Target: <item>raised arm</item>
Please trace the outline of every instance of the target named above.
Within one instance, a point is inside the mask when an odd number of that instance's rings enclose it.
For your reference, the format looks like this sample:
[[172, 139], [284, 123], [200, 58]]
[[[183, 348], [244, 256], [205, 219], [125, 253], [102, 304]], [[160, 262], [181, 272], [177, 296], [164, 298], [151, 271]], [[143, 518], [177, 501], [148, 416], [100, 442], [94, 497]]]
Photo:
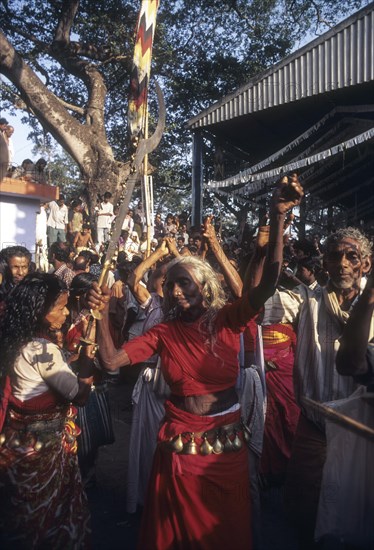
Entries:
[[140, 304], [144, 304], [148, 300], [150, 296], [150, 292], [148, 290], [141, 282], [145, 274], [152, 266], [165, 257], [169, 254], [169, 250], [165, 238], [159, 247], [147, 258], [140, 263], [129, 277], [127, 282], [136, 299]]
[[274, 294], [281, 268], [283, 259], [283, 234], [286, 215], [288, 211], [299, 204], [303, 195], [303, 190], [295, 173], [290, 177], [284, 176], [279, 182], [274, 192], [271, 200], [269, 217], [270, 221], [268, 243], [265, 259], [260, 255], [252, 270], [249, 274], [249, 299], [252, 306], [257, 310], [261, 308], [268, 298]]
[[242, 293], [243, 284], [238, 272], [230, 262], [222, 248], [219, 242], [210, 216], [208, 216], [204, 221], [203, 235], [221, 268], [222, 272], [229, 287], [234, 297], [238, 298], [241, 297]]
[[374, 272], [372, 272], [368, 279], [366, 287], [353, 308], [340, 340], [340, 347], [337, 353], [336, 360], [336, 367], [339, 374], [363, 377], [361, 382], [366, 384], [365, 375], [373, 379], [373, 372], [368, 372], [370, 371], [366, 356], [370, 334], [370, 328], [374, 312]]

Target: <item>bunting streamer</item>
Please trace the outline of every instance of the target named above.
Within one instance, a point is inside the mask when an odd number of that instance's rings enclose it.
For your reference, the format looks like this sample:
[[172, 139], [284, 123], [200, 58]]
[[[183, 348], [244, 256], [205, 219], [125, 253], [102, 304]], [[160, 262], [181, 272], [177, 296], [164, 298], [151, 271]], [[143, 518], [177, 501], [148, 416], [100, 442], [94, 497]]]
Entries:
[[139, 14], [136, 33], [133, 64], [130, 83], [130, 94], [128, 112], [128, 121], [131, 138], [144, 136], [144, 131], [146, 124], [148, 87], [149, 83], [151, 63], [153, 39], [156, 25], [156, 17], [159, 4], [159, 0], [142, 0], [141, 7]]
[[[265, 181], [274, 180], [283, 173], [291, 172], [314, 164], [343, 152], [364, 142], [374, 138], [374, 128], [371, 129], [335, 146], [310, 156], [267, 171], [250, 174], [247, 172], [243, 172], [233, 177], [223, 181], [208, 181], [208, 187], [216, 192], [226, 193], [234, 196], [241, 195], [248, 195], [259, 192], [265, 189]], [[246, 184], [238, 189], [222, 190], [226, 187], [242, 185]]]

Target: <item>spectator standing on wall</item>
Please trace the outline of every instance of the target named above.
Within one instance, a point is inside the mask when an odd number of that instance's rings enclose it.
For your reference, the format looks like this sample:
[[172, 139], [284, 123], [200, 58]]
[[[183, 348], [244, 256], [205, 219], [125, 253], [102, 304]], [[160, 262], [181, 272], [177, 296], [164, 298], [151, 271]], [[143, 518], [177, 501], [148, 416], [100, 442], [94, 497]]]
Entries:
[[46, 184], [47, 182], [46, 178], [45, 169], [47, 165], [47, 161], [43, 158], [40, 158], [36, 161], [35, 166], [35, 170], [34, 179], [37, 183], [42, 184]]
[[14, 127], [10, 125], [6, 125], [5, 129], [3, 134], [8, 147], [8, 156], [9, 154], [8, 160], [9, 164], [8, 165], [9, 169], [11, 169], [14, 156], [14, 146], [12, 138], [12, 136], [14, 132]]
[[68, 226], [68, 208], [65, 203], [65, 199], [64, 195], [60, 195], [59, 199], [57, 201], [53, 201], [49, 203], [49, 210], [50, 208], [49, 216], [47, 222], [47, 230], [48, 244], [49, 248], [54, 242], [66, 242], [66, 234]]

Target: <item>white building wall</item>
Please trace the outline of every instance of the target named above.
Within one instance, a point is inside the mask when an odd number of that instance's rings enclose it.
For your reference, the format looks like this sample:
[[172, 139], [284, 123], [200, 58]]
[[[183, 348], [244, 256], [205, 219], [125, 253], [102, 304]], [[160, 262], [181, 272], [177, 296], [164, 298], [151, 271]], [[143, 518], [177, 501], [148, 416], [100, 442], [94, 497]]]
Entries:
[[36, 216], [39, 211], [40, 199], [1, 195], [0, 200], [0, 249], [10, 246], [19, 245], [25, 246], [33, 255], [35, 251]]

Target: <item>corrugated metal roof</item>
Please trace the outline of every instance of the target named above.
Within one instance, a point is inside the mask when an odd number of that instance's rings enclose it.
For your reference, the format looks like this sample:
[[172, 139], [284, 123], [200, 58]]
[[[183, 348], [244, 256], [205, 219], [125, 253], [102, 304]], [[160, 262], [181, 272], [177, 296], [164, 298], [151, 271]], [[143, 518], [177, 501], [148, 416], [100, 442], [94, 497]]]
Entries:
[[251, 80], [246, 85], [226, 96], [188, 122], [188, 128], [194, 129], [212, 125], [269, 108], [289, 103], [310, 97], [374, 80], [374, 2], [367, 6], [318, 38]]

